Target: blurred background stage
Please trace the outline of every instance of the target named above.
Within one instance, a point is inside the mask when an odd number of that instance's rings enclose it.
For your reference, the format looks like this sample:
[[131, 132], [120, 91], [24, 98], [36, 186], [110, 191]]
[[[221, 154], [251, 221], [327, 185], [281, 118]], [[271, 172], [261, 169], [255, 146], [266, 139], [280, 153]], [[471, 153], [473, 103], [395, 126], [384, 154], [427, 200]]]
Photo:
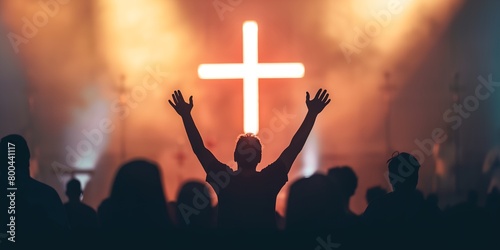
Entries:
[[[0, 134], [17, 133], [26, 136], [32, 151], [32, 177], [53, 186], [65, 201], [64, 184], [73, 175], [85, 184], [84, 201], [95, 208], [108, 194], [115, 173], [121, 163], [135, 157], [147, 157], [159, 163], [163, 174], [167, 198], [173, 201], [181, 184], [188, 179], [204, 180], [204, 173], [191, 150], [180, 119], [166, 102], [175, 88], [195, 97], [193, 116], [207, 145], [220, 160], [231, 165], [235, 139], [243, 130], [243, 80], [203, 80], [198, 75], [198, 65], [205, 63], [242, 63], [242, 25], [247, 19], [258, 22], [259, 59], [260, 63], [299, 62], [305, 66], [305, 75], [298, 79], [259, 79], [259, 125], [264, 147], [262, 168], [276, 159], [289, 142], [306, 113], [305, 92], [325, 88], [332, 92], [332, 103], [320, 116], [306, 146], [292, 168], [288, 183], [279, 194], [277, 209], [283, 214], [289, 183], [318, 171], [324, 173], [332, 166], [351, 165], [358, 175], [359, 185], [351, 204], [352, 210], [360, 214], [366, 207], [364, 196], [367, 188], [378, 185], [388, 189], [385, 162], [394, 150], [413, 152], [423, 165], [419, 187], [424, 193], [439, 192], [443, 205], [464, 198], [470, 188], [486, 193], [489, 179], [481, 170], [488, 150], [500, 142], [500, 91], [484, 83], [491, 77], [493, 81], [500, 82], [500, 1], [494, 0], [272, 0], [0, 0]], [[456, 185], [450, 188], [436, 186], [436, 176], [451, 176]], [[441, 131], [447, 132], [446, 140], [436, 143], [432, 138]], [[441, 159], [445, 167], [435, 167]]]

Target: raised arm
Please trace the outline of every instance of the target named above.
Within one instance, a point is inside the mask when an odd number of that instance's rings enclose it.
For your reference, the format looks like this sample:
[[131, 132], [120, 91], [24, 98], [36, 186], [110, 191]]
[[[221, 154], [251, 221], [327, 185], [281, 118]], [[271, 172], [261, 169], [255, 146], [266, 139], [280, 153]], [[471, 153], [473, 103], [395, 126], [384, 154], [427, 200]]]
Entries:
[[306, 103], [308, 111], [304, 120], [298, 130], [293, 137], [291, 141], [289, 146], [283, 151], [279, 158], [285, 165], [287, 172], [289, 171], [298, 154], [299, 154], [303, 147], [312, 129], [315, 122], [317, 116], [324, 108], [324, 107], [330, 103], [329, 95], [326, 90], [319, 89], [314, 98], [310, 101], [310, 96], [308, 92], [306, 92]]
[[191, 111], [193, 107], [193, 98], [191, 95], [188, 103], [185, 101], [180, 90], [176, 90], [172, 95], [173, 101], [169, 100], [170, 104], [174, 109], [181, 117], [193, 151], [196, 155], [198, 159], [207, 173], [209, 172], [208, 166], [214, 161], [217, 160], [213, 154], [206, 148], [204, 144], [201, 136], [197, 128], [191, 115]]

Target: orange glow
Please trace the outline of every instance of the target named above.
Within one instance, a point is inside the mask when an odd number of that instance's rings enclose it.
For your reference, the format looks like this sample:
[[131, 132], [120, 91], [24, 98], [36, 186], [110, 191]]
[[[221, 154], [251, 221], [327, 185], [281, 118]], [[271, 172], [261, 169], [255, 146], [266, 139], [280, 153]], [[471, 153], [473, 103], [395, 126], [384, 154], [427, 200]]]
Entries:
[[101, 48], [109, 64], [111, 74], [115, 77], [119, 75], [125, 74], [127, 79], [125, 83], [126, 87], [130, 88], [141, 82], [148, 66], [153, 68], [157, 66], [164, 70], [172, 67], [182, 62], [187, 56], [184, 50], [180, 49], [190, 32], [179, 21], [178, 7], [176, 1], [134, 0], [97, 0], [98, 5], [99, 35], [101, 42]]
[[243, 79], [244, 103], [244, 132], [257, 134], [259, 129], [259, 99], [258, 78], [303, 78], [305, 70], [302, 63], [258, 63], [258, 24], [254, 21], [246, 21], [243, 25], [243, 63], [229, 64], [201, 64], [198, 69], [198, 74], [201, 79]]

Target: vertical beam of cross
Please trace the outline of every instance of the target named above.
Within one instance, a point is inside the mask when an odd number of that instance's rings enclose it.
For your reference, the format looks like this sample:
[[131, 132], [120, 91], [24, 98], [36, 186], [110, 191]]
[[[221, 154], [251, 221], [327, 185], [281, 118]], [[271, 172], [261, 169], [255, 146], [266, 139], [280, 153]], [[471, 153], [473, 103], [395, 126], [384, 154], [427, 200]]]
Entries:
[[244, 120], [244, 132], [248, 132], [257, 133], [259, 124], [259, 115], [258, 76], [254, 73], [258, 64], [258, 25], [254, 22], [245, 22], [243, 25], [243, 64], [246, 68], [246, 74], [243, 78], [243, 92]]
[[254, 21], [246, 21], [243, 25], [243, 63], [207, 64], [201, 64], [198, 69], [198, 74], [201, 79], [243, 79], [244, 132], [257, 134], [259, 129], [259, 91], [258, 80], [261, 78], [303, 78], [305, 70], [302, 63], [258, 63], [258, 24]]

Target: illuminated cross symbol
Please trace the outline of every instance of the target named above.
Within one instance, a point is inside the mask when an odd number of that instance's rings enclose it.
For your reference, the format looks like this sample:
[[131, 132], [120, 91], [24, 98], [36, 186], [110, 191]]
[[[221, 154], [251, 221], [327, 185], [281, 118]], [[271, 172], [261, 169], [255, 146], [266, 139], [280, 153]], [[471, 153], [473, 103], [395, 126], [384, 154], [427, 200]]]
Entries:
[[259, 113], [258, 78], [302, 78], [304, 75], [304, 67], [302, 63], [258, 63], [258, 27], [256, 21], [246, 21], [243, 25], [243, 63], [209, 64], [201, 64], [198, 69], [198, 74], [201, 79], [243, 79], [244, 125], [244, 132], [257, 134], [259, 127]]

